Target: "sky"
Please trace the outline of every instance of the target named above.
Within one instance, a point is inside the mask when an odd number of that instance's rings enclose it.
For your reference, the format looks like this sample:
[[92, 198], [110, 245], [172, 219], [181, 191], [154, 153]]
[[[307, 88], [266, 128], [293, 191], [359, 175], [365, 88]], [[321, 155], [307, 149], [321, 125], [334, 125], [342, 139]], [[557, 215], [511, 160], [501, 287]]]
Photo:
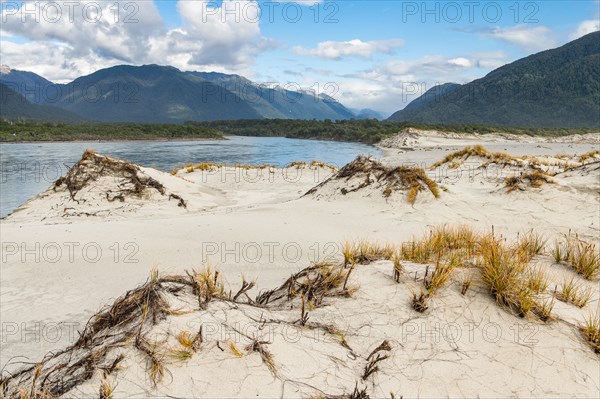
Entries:
[[185, 71], [215, 71], [242, 75], [256, 82], [293, 89], [309, 89], [331, 96], [346, 106], [359, 109], [370, 108], [388, 114], [400, 109], [421, 93], [437, 84], [448, 82], [465, 83], [484, 76], [494, 69], [531, 54], [560, 46], [583, 35], [600, 29], [600, 4], [599, 0], [489, 1], [327, 1], [323, 0], [279, 1], [224, 0], [214, 1], [187, 0], [97, 1], [72, 0], [60, 1], [0, 1], [0, 63], [14, 69], [32, 71], [54, 82], [65, 83], [103, 68], [122, 64], [137, 65], [151, 64], [170, 65]]

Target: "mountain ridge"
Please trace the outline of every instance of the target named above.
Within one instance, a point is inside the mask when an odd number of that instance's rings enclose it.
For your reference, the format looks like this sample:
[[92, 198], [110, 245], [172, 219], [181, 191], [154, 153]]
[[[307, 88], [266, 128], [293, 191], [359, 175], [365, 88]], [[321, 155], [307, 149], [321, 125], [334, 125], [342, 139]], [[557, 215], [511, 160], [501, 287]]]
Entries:
[[393, 114], [388, 120], [436, 124], [470, 124], [531, 127], [570, 127], [593, 128], [600, 127], [600, 83], [598, 79], [600, 75], [600, 32], [594, 32], [557, 48], [534, 54], [501, 67], [480, 78], [442, 95], [436, 101], [428, 103], [417, 109], [402, 110]]

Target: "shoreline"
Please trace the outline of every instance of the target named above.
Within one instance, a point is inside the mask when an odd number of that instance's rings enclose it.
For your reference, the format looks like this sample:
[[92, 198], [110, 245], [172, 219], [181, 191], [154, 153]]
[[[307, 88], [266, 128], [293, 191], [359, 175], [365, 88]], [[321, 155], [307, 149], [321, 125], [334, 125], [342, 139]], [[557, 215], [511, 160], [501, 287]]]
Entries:
[[124, 142], [175, 142], [179, 141], [183, 142], [202, 141], [223, 141], [230, 140], [225, 136], [222, 138], [165, 138], [133, 139], [93, 139], [85, 140], [81, 139], [71, 140], [34, 140], [12, 141], [0, 141], [0, 145], [5, 144], [24, 144], [47, 143], [84, 143], [88, 142], [101, 143]]

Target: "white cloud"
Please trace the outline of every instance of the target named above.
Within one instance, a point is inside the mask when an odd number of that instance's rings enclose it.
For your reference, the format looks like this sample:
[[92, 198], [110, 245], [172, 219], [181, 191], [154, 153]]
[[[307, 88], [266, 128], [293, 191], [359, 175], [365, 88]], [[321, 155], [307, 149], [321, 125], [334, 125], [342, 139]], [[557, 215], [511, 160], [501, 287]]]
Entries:
[[339, 42], [333, 41], [327, 41], [318, 43], [317, 47], [313, 49], [309, 49], [297, 46], [292, 49], [296, 54], [306, 56], [312, 56], [334, 60], [338, 60], [347, 57], [356, 57], [368, 59], [379, 53], [388, 54], [393, 53], [395, 49], [404, 45], [404, 40], [398, 39], [381, 40], [364, 42], [359, 39]]
[[[215, 7], [213, 1], [178, 1], [177, 7], [182, 23], [177, 28], [167, 29], [154, 3], [146, 1], [132, 1], [116, 3], [112, 0], [92, 1], [86, 0], [71, 8], [73, 12], [71, 18], [68, 0], [64, 2], [46, 1], [27, 1], [21, 6], [39, 12], [37, 20], [32, 14], [22, 22], [22, 12], [12, 9], [3, 11], [2, 33], [26, 39], [9, 43], [3, 34], [1, 55], [3, 63], [21, 69], [34, 71], [52, 80], [62, 81], [106, 67], [118, 64], [169, 64], [181, 69], [211, 69], [225, 72], [229, 70], [244, 71], [252, 64], [254, 56], [277, 45], [275, 41], [262, 38], [258, 18], [258, 3], [253, 0], [224, 0], [220, 7]], [[117, 19], [114, 4], [121, 6]], [[55, 4], [59, 6], [62, 13], [58, 13]]]
[[551, 48], [555, 46], [556, 42], [552, 36], [552, 33], [550, 29], [544, 26], [531, 26], [523, 24], [502, 28], [497, 27], [491, 29], [488, 33], [488, 35], [506, 42], [512, 44], [516, 45], [528, 51], [537, 50], [543, 50]]
[[569, 36], [570, 40], [574, 40], [583, 36], [590, 33], [600, 30], [600, 21], [596, 19], [597, 20], [586, 20], [581, 22], [578, 26], [575, 32], [574, 32]]
[[336, 98], [344, 104], [352, 107], [361, 108], [366, 107], [390, 113], [397, 111], [432, 87], [446, 82], [466, 83], [480, 77], [489, 70], [494, 69], [506, 63], [508, 56], [502, 52], [479, 52], [450, 57], [438, 55], [431, 55], [413, 60], [394, 60], [367, 70], [342, 76], [337, 83], [341, 89], [339, 94]]

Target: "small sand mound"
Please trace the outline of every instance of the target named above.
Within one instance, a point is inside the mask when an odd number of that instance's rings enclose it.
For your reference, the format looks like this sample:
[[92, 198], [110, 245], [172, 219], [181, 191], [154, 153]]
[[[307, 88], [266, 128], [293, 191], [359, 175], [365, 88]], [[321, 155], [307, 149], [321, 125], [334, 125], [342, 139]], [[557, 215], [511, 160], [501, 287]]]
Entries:
[[87, 150], [80, 161], [43, 193], [35, 197], [14, 211], [8, 218], [35, 219], [43, 220], [52, 219], [58, 220], [73, 217], [94, 217], [121, 216], [137, 212], [143, 207], [159, 207], [163, 204], [168, 207], [176, 206], [182, 209], [187, 209], [189, 203], [182, 196], [168, 190], [164, 183], [168, 180], [171, 186], [182, 188], [178, 179], [164, 173], [144, 168], [128, 162], [100, 155], [91, 150]]
[[351, 193], [362, 192], [370, 195], [378, 191], [384, 198], [390, 198], [395, 192], [406, 193], [407, 201], [411, 204], [415, 203], [418, 193], [422, 191], [429, 191], [435, 198], [439, 198], [439, 189], [436, 183], [428, 177], [423, 169], [415, 167], [400, 166], [393, 168], [388, 167], [379, 162], [364, 156], [359, 156], [352, 162], [343, 167], [339, 172], [324, 182], [310, 190], [305, 194], [321, 198], [336, 198], [340, 195], [347, 195]]
[[138, 166], [125, 161], [117, 160], [104, 156], [98, 154], [91, 150], [87, 150], [80, 161], [68, 171], [66, 175], [58, 179], [53, 186], [55, 190], [60, 189], [64, 185], [69, 192], [72, 200], [78, 203], [80, 200], [76, 198], [77, 194], [83, 189], [98, 181], [105, 176], [115, 180], [115, 188], [107, 188], [104, 192], [108, 201], [111, 202], [118, 200], [124, 202], [126, 198], [130, 198], [133, 196], [140, 198], [150, 190], [154, 189], [162, 195], [165, 195], [165, 187], [160, 183], [151, 177], [143, 173]]
[[423, 144], [422, 136], [419, 131], [409, 128], [408, 128], [394, 136], [386, 138], [379, 143], [379, 147], [390, 148], [397, 148], [399, 149], [412, 148], [417, 146]]

